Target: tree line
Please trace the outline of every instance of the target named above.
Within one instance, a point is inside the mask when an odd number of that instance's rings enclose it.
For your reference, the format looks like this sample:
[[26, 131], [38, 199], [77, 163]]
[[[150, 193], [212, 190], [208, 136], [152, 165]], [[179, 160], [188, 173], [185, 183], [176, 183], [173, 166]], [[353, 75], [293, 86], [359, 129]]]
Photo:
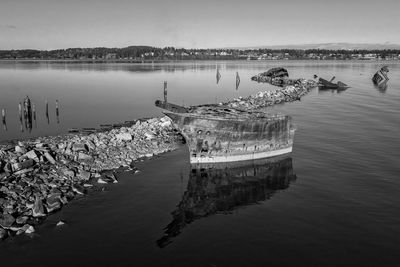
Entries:
[[70, 59], [73, 60], [83, 59], [96, 60], [116, 60], [121, 59], [142, 60], [146, 59], [161, 60], [176, 59], [174, 60], [185, 59], [254, 59], [262, 57], [269, 57], [264, 59], [309, 59], [315, 57], [321, 57], [321, 59], [352, 59], [356, 54], [359, 58], [368, 55], [376, 55], [376, 58], [390, 58], [397, 57], [399, 60], [400, 50], [335, 50], [313, 49], [302, 50], [298, 49], [248, 49], [244, 50], [238, 49], [191, 49], [168, 47], [161, 48], [148, 46], [131, 46], [123, 48], [108, 48], [104, 47], [88, 48], [74, 48], [51, 50], [36, 50], [32, 49], [10, 50], [0, 50], [0, 59], [32, 59], [55, 60], [59, 59], [64, 60]]

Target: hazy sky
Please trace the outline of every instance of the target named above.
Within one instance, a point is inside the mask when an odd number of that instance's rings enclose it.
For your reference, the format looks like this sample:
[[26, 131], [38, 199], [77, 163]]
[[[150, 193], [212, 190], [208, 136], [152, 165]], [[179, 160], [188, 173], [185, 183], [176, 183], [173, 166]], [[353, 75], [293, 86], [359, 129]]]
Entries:
[[50, 49], [74, 47], [94, 47], [98, 46], [121, 47], [132, 45], [170, 46], [191, 48], [224, 47], [337, 42], [368, 43], [382, 43], [387, 42], [400, 44], [400, 0], [273, 0], [195, 0], [158, 0], [13, 0], [0, 0], [0, 49], [19, 49], [23, 48]]

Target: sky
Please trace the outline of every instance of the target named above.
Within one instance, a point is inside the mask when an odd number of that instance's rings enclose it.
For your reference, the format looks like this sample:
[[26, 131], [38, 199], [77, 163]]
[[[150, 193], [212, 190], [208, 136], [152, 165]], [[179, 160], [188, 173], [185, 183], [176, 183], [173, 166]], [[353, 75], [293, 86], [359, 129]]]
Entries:
[[400, 44], [400, 0], [246, 0], [157, 0], [0, 0], [0, 49], [24, 49], [28, 48], [45, 50], [72, 47], [124, 47], [132, 45], [146, 45], [160, 47], [169, 46], [191, 48], [248, 47], [253, 46], [283, 45], [339, 42], [358, 43], [388, 43]]

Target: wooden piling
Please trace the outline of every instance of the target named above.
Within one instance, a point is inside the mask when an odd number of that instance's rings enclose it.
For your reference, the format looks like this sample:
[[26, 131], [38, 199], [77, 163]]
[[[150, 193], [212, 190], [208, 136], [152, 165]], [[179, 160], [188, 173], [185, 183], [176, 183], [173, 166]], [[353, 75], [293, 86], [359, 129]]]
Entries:
[[240, 77], [238, 72], [236, 72], [236, 90], [238, 90], [240, 83]]
[[18, 105], [19, 116], [19, 120], [22, 121], [22, 106], [20, 102]]
[[217, 85], [218, 84], [221, 77], [221, 75], [218, 68], [217, 67], [216, 80]]
[[6, 119], [6, 113], [5, 109], [2, 109], [2, 119], [3, 125], [5, 123]]
[[49, 124], [49, 117], [48, 106], [48, 102], [46, 98], [45, 103], [45, 111], [48, 124]]
[[55, 101], [56, 111], [56, 116], [57, 122], [59, 125], [59, 105], [58, 100]]
[[164, 95], [164, 102], [167, 103], [167, 81], [164, 81], [164, 91], [163, 89]]
[[6, 116], [6, 110], [4, 109], [3, 108], [1, 113], [2, 115], [2, 120], [3, 128], [6, 132], [7, 131]]

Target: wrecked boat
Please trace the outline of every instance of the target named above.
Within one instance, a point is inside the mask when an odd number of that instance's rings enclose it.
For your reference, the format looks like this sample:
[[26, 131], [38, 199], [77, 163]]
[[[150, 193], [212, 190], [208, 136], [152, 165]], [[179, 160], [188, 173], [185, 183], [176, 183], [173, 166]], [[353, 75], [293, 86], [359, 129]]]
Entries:
[[376, 85], [380, 85], [380, 84], [388, 81], [389, 80], [388, 75], [389, 70], [387, 66], [385, 66], [380, 69], [380, 70], [375, 73], [372, 79], [373, 83]]
[[346, 84], [340, 81], [336, 82], [338, 83], [333, 83], [333, 81], [335, 78], [336, 77], [331, 77], [333, 78], [329, 81], [326, 80], [322, 78], [319, 78], [318, 83], [319, 88], [322, 89], [337, 89], [341, 90], [349, 88], [350, 87]]
[[174, 127], [178, 129], [185, 139], [189, 148], [191, 164], [212, 164], [224, 162], [234, 162], [267, 158], [288, 154], [292, 152], [292, 148], [294, 135], [296, 129], [290, 116], [279, 113], [275, 114], [232, 108], [225, 105], [201, 105], [188, 108], [166, 102], [166, 101], [157, 100], [155, 104], [158, 107], [164, 109], [164, 114], [171, 118]]

